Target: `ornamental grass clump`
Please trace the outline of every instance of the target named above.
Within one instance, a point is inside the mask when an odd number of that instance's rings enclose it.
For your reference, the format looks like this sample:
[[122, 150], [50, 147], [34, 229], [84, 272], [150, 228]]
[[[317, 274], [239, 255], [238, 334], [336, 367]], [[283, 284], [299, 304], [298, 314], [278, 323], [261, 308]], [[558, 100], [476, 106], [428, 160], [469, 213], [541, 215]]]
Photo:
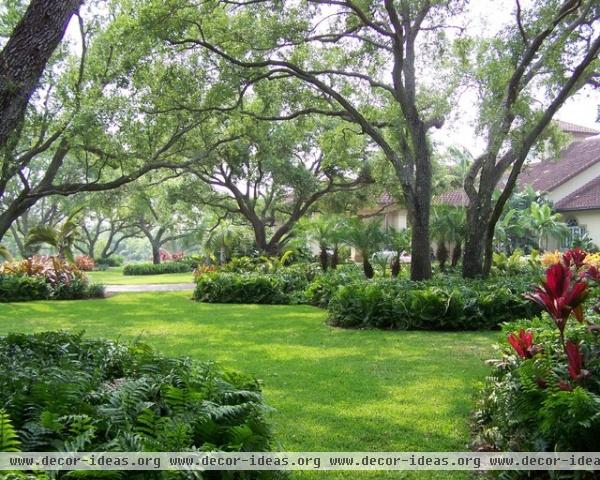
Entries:
[[587, 253], [580, 249], [572, 249], [562, 255], [560, 262], [552, 264], [546, 271], [544, 280], [526, 297], [544, 309], [543, 315], [505, 325], [506, 337], [509, 347], [502, 345], [503, 353], [500, 359], [489, 361], [495, 367], [485, 386], [475, 416], [475, 433], [474, 448], [484, 450], [535, 451], [599, 451], [600, 444], [600, 327], [594, 322], [600, 301], [589, 302], [591, 288], [596, 287], [600, 278], [596, 267], [585, 261]]

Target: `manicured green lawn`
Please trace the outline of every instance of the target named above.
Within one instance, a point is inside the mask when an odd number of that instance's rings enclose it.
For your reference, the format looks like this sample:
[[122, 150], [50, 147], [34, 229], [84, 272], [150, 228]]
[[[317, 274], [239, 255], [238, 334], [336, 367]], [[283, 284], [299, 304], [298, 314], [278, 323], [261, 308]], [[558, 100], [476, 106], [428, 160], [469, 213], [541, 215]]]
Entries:
[[119, 285], [142, 284], [159, 284], [188, 283], [193, 282], [193, 277], [192, 273], [178, 273], [172, 274], [128, 276], [123, 275], [123, 267], [111, 268], [104, 271], [96, 271], [87, 273], [90, 279], [95, 283], [107, 285]]
[[[488, 370], [482, 361], [490, 356], [495, 333], [451, 333], [366, 331], [334, 329], [324, 325], [325, 311], [306, 306], [200, 305], [189, 300], [190, 292], [168, 293], [120, 294], [105, 300], [38, 302], [0, 305], [0, 334], [12, 331], [30, 332], [51, 329], [86, 330], [89, 336], [140, 338], [170, 355], [188, 355], [202, 360], [215, 359], [223, 365], [256, 375], [263, 380], [267, 402], [278, 410], [273, 416], [276, 436], [284, 450], [309, 451], [444, 451], [467, 450], [469, 417], [476, 388]], [[294, 478], [360, 479], [365, 478], [466, 478], [466, 474], [447, 472], [404, 473], [400, 472], [304, 472], [295, 474]]]

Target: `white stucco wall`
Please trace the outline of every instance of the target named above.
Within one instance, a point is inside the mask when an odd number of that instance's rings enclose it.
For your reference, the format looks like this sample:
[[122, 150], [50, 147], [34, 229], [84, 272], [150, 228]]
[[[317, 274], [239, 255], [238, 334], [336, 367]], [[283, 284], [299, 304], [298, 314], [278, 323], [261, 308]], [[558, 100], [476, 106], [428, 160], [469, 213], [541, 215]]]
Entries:
[[595, 209], [591, 210], [587, 210], [567, 212], [561, 212], [564, 222], [574, 218], [577, 221], [578, 225], [586, 228], [589, 235], [594, 243], [600, 246], [600, 209]]
[[556, 188], [548, 193], [548, 197], [554, 202], [556, 202], [583, 186], [600, 175], [600, 162], [598, 162]]
[[391, 211], [385, 214], [384, 219], [384, 228], [391, 227], [397, 230], [399, 230], [407, 228], [407, 214], [406, 210], [403, 209]]

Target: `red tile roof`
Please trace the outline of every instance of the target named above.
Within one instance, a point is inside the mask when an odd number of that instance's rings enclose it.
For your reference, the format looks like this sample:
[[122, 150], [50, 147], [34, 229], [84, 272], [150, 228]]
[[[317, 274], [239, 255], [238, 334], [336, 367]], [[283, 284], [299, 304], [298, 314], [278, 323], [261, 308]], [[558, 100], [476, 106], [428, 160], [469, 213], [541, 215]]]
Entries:
[[584, 133], [594, 135], [600, 134], [600, 131], [587, 127], [559, 120], [555, 120], [561, 130], [568, 133]]
[[573, 177], [600, 161], [600, 136], [596, 136], [572, 143], [561, 152], [561, 157], [557, 160], [546, 160], [529, 166], [524, 168], [519, 178], [519, 185], [531, 185], [535, 190], [544, 191], [551, 191]]
[[469, 205], [469, 200], [466, 192], [462, 189], [457, 189], [457, 190], [446, 192], [436, 196], [433, 199], [433, 203], [441, 205], [461, 206], [465, 207]]
[[596, 177], [585, 185], [555, 203], [555, 209], [558, 211], [581, 210], [592, 209], [600, 209], [600, 177]]

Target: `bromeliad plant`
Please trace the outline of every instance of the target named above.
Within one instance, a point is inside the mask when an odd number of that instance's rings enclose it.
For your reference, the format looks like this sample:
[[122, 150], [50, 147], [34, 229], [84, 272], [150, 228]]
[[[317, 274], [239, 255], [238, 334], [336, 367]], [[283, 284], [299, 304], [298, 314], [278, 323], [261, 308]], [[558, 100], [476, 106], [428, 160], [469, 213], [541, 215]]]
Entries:
[[[600, 447], [600, 338], [598, 325], [590, 321], [598, 307], [586, 303], [590, 290], [599, 279], [598, 270], [586, 261], [586, 252], [574, 248], [562, 255], [559, 262], [551, 265], [546, 271], [544, 281], [526, 296], [545, 310], [545, 315], [507, 325], [507, 340], [511, 347], [500, 360], [491, 361], [495, 366], [494, 372], [488, 379], [476, 414], [477, 434], [474, 445], [478, 449], [525, 451], [597, 451]], [[576, 321], [568, 322], [572, 316]]]

